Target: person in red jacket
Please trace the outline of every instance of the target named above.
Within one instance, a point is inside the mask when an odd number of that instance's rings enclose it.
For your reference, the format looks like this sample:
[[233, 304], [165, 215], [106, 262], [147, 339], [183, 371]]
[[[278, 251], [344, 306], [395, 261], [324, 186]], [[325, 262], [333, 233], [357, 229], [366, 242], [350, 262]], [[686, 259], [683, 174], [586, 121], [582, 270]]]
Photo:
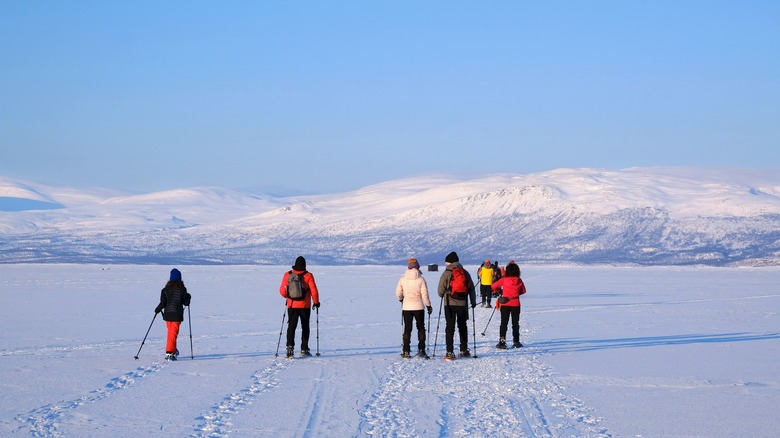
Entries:
[[507, 325], [511, 315], [512, 321], [513, 347], [518, 348], [523, 347], [519, 340], [519, 319], [521, 308], [520, 295], [526, 294], [526, 288], [520, 276], [520, 270], [518, 264], [511, 263], [506, 266], [505, 270], [506, 276], [493, 283], [491, 287], [495, 296], [501, 289], [501, 297], [497, 299], [500, 304], [501, 319], [499, 335], [500, 339], [495, 348], [502, 349], [507, 349], [506, 339]]
[[[291, 270], [285, 273], [280, 286], [280, 295], [286, 299], [288, 320], [287, 339], [286, 347], [287, 347], [286, 357], [292, 359], [295, 345], [295, 332], [300, 318], [302, 330], [301, 343], [301, 357], [311, 356], [309, 348], [311, 305], [318, 309], [320, 305], [319, 295], [313, 274], [306, 270], [306, 261], [304, 257], [298, 256]], [[304, 290], [302, 299], [290, 299], [288, 287], [300, 287]]]

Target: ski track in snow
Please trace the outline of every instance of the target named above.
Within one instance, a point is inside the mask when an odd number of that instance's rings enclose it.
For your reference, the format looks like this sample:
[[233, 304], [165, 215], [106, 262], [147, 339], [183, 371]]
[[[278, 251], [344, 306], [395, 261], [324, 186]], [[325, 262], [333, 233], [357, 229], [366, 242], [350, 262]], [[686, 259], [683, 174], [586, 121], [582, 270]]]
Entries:
[[231, 424], [231, 417], [245, 406], [252, 403], [255, 398], [261, 394], [272, 389], [278, 385], [277, 374], [290, 366], [290, 361], [278, 361], [271, 365], [254, 373], [252, 377], [254, 383], [239, 391], [228, 395], [212, 407], [210, 411], [196, 418], [201, 422], [195, 428], [191, 437], [219, 437], [228, 436]]
[[17, 415], [16, 420], [28, 426], [31, 436], [42, 437], [57, 437], [65, 435], [59, 432], [58, 428], [62, 418], [68, 415], [81, 406], [99, 401], [122, 389], [133, 386], [138, 379], [145, 377], [164, 368], [165, 363], [155, 362], [146, 367], [139, 367], [135, 370], [118, 377], [112, 379], [102, 388], [92, 391], [85, 395], [76, 399], [49, 404], [35, 409], [25, 414]]
[[[439, 356], [428, 361], [421, 359], [400, 360], [388, 366], [384, 381], [361, 411], [360, 434], [374, 436], [412, 437], [421, 435], [458, 436], [480, 435], [486, 432], [490, 436], [559, 437], [611, 437], [610, 433], [600, 425], [601, 419], [593, 416], [589, 407], [576, 398], [565, 393], [565, 388], [553, 381], [551, 368], [542, 361], [540, 348], [528, 347], [503, 351], [482, 347], [477, 359], [460, 358], [451, 363], [443, 361]], [[439, 418], [420, 418], [410, 403], [410, 399], [420, 399], [419, 404], [436, 403], [440, 405]], [[523, 337], [528, 338], [528, 329], [522, 328]]]

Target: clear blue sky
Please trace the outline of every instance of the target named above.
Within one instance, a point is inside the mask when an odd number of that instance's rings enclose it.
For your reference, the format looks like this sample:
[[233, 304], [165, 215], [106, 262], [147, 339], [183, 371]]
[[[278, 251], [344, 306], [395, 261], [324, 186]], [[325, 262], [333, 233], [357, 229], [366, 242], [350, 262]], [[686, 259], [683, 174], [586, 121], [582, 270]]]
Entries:
[[133, 2], [0, 0], [0, 175], [75, 186], [100, 186], [143, 192], [202, 185], [318, 193], [340, 192], [387, 180], [430, 173], [452, 173], [470, 177], [496, 172], [528, 173], [563, 167], [700, 166], [780, 169], [780, 1], [661, 1], [329, 2], [179, 1]]

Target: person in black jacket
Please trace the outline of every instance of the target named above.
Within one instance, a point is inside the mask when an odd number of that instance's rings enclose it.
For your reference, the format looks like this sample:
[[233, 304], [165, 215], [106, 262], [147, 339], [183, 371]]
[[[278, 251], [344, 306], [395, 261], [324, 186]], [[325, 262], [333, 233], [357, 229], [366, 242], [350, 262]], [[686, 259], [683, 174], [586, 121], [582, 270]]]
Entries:
[[177, 347], [177, 339], [180, 327], [184, 314], [183, 309], [190, 304], [191, 296], [184, 285], [180, 271], [175, 268], [170, 271], [170, 279], [161, 291], [160, 302], [155, 309], [155, 314], [163, 312], [163, 319], [166, 321], [167, 329], [166, 355], [165, 360], [172, 361], [176, 360], [179, 353]]

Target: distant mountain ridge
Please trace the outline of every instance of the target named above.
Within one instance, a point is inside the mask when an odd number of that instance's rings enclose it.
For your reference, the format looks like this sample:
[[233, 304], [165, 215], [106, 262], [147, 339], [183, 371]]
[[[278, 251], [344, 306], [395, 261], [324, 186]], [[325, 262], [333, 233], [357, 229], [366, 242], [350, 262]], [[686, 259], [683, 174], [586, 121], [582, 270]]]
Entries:
[[681, 168], [633, 168], [615, 171], [595, 169], [562, 169], [530, 174], [501, 174], [469, 180], [432, 176], [389, 181], [346, 193], [291, 197], [250, 194], [214, 187], [187, 188], [148, 194], [128, 194], [99, 189], [92, 190], [57, 187], [0, 177], [0, 253], [3, 263], [48, 263], [289, 264], [301, 253], [313, 264], [401, 264], [413, 255], [425, 263], [441, 263], [447, 253], [455, 249], [465, 263], [477, 263], [489, 257], [505, 264], [510, 258], [522, 263], [557, 263], [670, 265], [693, 264], [718, 265], [780, 265], [780, 172], [752, 170]]

